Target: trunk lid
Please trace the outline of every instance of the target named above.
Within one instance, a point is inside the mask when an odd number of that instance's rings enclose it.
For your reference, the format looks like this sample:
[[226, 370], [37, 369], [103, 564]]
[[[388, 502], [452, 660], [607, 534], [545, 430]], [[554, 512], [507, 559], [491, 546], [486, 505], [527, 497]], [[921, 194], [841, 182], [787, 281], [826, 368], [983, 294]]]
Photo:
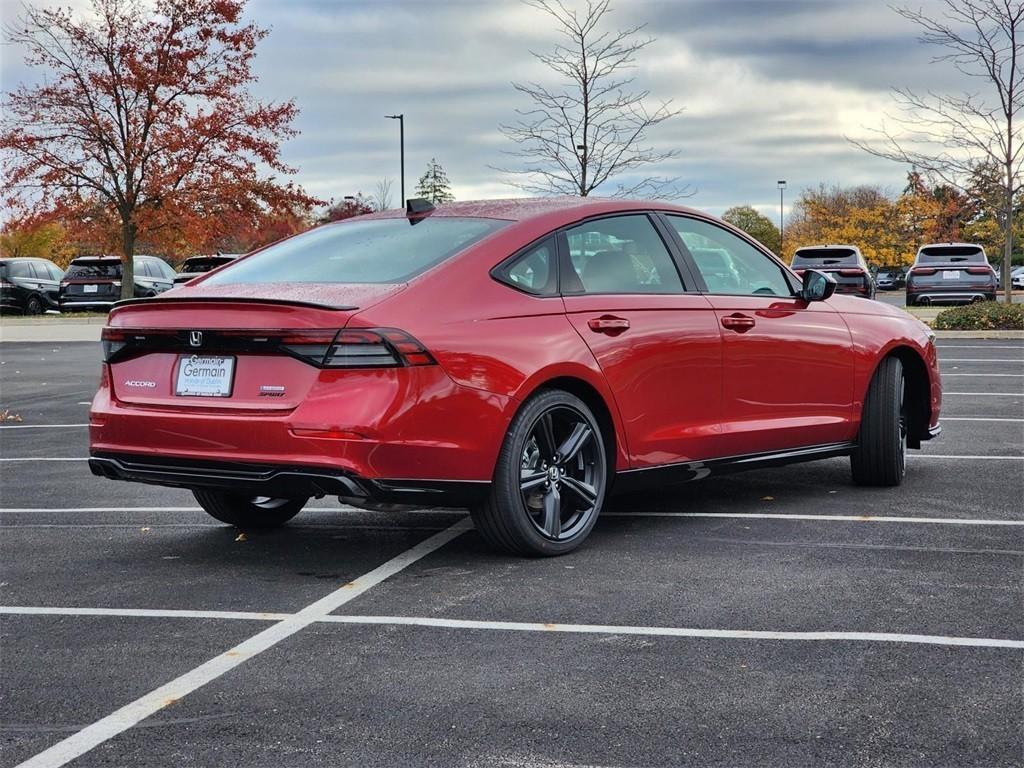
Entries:
[[405, 285], [225, 285], [203, 290], [201, 285], [170, 290], [159, 297], [122, 302], [115, 307], [104, 335], [105, 355], [109, 360], [113, 393], [118, 400], [135, 405], [192, 410], [245, 411], [288, 411], [299, 405], [319, 378], [321, 370], [303, 359], [303, 352], [326, 350], [335, 333], [345, 328], [352, 315], [401, 291]]

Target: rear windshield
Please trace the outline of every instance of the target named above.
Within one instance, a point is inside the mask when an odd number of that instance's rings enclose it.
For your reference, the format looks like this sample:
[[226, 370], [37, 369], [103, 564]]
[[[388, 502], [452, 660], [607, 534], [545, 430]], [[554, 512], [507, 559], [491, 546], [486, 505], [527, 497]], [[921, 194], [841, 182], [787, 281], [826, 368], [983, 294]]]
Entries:
[[330, 283], [392, 283], [403, 282], [441, 262], [507, 224], [506, 221], [481, 218], [428, 217], [412, 223], [407, 218], [355, 221], [321, 227], [271, 246], [228, 267], [208, 279], [205, 284], [289, 282]]
[[189, 272], [206, 272], [228, 263], [235, 259], [227, 257], [194, 257], [186, 260], [181, 266], [180, 270], [182, 273]]
[[857, 254], [853, 249], [831, 248], [829, 249], [801, 249], [794, 256], [792, 266], [811, 265], [816, 266], [847, 265], [858, 266]]
[[67, 270], [66, 277], [71, 278], [119, 278], [121, 275], [121, 263], [118, 261], [105, 263], [89, 262], [72, 263]]
[[917, 264], [961, 263], [977, 263], [988, 264], [983, 251], [979, 246], [930, 246], [921, 249], [918, 255]]

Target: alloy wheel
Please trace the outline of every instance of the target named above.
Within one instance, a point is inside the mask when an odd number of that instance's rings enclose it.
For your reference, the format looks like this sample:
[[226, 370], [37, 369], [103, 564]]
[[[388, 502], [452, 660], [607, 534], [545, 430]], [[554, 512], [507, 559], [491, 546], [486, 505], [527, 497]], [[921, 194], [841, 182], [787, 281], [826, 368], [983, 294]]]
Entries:
[[562, 405], [550, 408], [541, 413], [530, 429], [521, 454], [520, 494], [529, 518], [537, 530], [546, 538], [556, 541], [568, 540], [586, 527], [597, 512], [603, 494], [606, 478], [605, 456], [600, 436], [595, 426], [583, 413], [569, 406]]

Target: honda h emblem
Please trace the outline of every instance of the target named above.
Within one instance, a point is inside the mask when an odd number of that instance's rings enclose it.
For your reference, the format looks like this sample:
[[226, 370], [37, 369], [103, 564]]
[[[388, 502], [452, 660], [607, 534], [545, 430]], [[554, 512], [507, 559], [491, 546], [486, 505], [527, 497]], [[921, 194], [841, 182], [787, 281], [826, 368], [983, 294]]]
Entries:
[[203, 339], [203, 335], [202, 331], [194, 331], [196, 330], [190, 332], [189, 339], [190, 346], [195, 347], [201, 347]]

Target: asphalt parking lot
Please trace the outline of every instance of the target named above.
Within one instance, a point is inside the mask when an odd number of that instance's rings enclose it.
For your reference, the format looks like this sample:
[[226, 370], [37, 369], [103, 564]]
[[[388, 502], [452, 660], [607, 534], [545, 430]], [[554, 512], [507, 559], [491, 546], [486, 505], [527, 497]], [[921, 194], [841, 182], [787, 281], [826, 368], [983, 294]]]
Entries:
[[911, 456], [906, 482], [896, 490], [854, 488], [843, 458], [714, 479], [655, 494], [617, 498], [583, 549], [561, 559], [525, 560], [493, 555], [457, 512], [369, 513], [319, 502], [278, 533], [244, 535], [203, 515], [188, 492], [119, 483], [90, 476], [86, 463], [88, 405], [99, 373], [97, 343], [0, 344], [0, 405], [23, 418], [0, 427], [0, 764], [44, 766], [559, 766], [1020, 766], [1024, 746], [1024, 340], [940, 341], [946, 397], [942, 437]]

